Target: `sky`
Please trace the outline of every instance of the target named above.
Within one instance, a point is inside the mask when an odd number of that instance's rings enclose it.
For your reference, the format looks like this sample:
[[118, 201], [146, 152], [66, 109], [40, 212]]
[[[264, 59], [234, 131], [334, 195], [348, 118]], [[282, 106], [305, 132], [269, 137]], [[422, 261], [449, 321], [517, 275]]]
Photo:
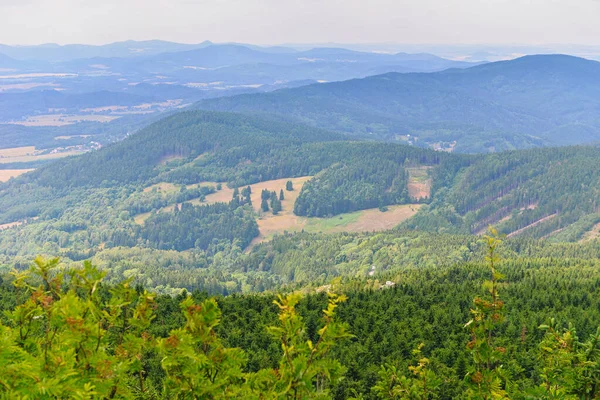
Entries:
[[599, 44], [600, 32], [600, 0], [285, 0], [0, 0], [0, 43], [8, 44], [73, 43], [102, 44], [118, 41], [159, 39], [187, 43], [197, 43], [206, 40], [217, 42], [237, 42], [261, 44], [298, 43], [369, 43], [522, 44]]

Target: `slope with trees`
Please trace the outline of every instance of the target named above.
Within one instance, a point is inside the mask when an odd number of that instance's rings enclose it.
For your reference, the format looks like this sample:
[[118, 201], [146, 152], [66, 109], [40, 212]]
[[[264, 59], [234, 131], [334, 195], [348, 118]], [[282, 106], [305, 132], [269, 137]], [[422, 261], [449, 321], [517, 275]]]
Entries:
[[600, 138], [599, 101], [600, 63], [573, 57], [558, 55], [543, 56], [529, 56], [511, 61], [492, 63], [461, 70], [451, 70], [427, 74], [404, 74], [394, 73], [320, 85], [315, 85], [263, 94], [244, 95], [204, 101], [197, 104], [197, 108], [260, 114], [274, 114], [288, 119], [343, 132], [393, 140], [401, 137], [424, 146], [456, 141], [455, 152], [486, 152], [551, 145], [577, 144], [596, 141]]

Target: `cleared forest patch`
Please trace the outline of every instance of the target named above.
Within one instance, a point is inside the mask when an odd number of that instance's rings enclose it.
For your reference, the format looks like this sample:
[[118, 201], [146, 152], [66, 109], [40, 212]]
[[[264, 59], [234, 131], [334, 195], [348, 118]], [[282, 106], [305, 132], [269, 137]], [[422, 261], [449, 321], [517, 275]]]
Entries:
[[[282, 212], [278, 215], [283, 215], [288, 211], [293, 213], [293, 206], [304, 184], [313, 177], [310, 176], [295, 178], [287, 178], [260, 182], [250, 185], [252, 193], [251, 198], [254, 209], [258, 212], [260, 211], [261, 195], [261, 190], [275, 191], [279, 197], [280, 190], [284, 189], [284, 194], [285, 198], [282, 202]], [[229, 188], [223, 183], [223, 189], [207, 196], [206, 197], [205, 203], [210, 204], [218, 202], [230, 202], [233, 196], [234, 189]], [[294, 190], [289, 192], [285, 190], [286, 182], [292, 180]], [[240, 191], [246, 186], [238, 188]], [[217, 183], [209, 183], [216, 186]], [[270, 214], [270, 212], [265, 214]]]
[[22, 225], [24, 223], [20, 221], [17, 222], [8, 223], [4, 224], [0, 224], [0, 230], [3, 230], [18, 226]]
[[409, 176], [408, 185], [408, 192], [411, 199], [418, 200], [431, 197], [431, 193], [432, 181], [429, 175], [428, 170], [432, 167], [426, 166], [411, 168], [407, 168]]
[[[269, 239], [274, 235], [286, 232], [298, 232], [304, 230], [310, 232], [334, 233], [341, 232], [369, 232], [389, 230], [416, 214], [422, 205], [415, 204], [388, 206], [388, 211], [382, 212], [377, 208], [338, 215], [330, 218], [310, 218], [297, 216], [293, 213], [294, 205], [304, 184], [313, 177], [310, 176], [295, 178], [287, 178], [267, 181], [251, 184], [251, 198], [253, 207], [257, 215], [257, 219], [260, 235], [252, 241], [253, 245]], [[261, 211], [261, 190], [275, 191], [278, 197], [282, 189], [283, 191], [282, 209], [276, 216], [270, 211], [265, 212]], [[202, 203], [198, 198], [186, 202], [194, 205], [213, 204], [219, 202], [228, 202], [232, 200], [234, 189], [229, 188], [222, 183], [222, 189], [208, 195]], [[179, 186], [168, 183], [160, 183], [144, 189], [145, 193], [154, 189], [164, 193], [177, 190]], [[152, 213], [144, 213], [134, 217], [135, 223], [142, 224]], [[204, 182], [187, 186], [189, 188], [200, 186], [217, 186], [219, 182]], [[170, 205], [159, 210], [163, 212], [170, 212], [174, 210], [174, 205]], [[292, 181], [294, 191], [285, 190], [287, 181]], [[245, 187], [239, 187], [240, 191]]]

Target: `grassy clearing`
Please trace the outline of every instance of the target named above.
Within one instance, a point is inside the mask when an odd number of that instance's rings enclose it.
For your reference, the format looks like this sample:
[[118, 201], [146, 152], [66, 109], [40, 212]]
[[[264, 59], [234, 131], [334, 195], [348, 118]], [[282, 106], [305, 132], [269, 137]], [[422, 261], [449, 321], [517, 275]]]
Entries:
[[420, 204], [403, 205], [389, 206], [388, 211], [383, 212], [378, 209], [369, 209], [341, 215], [330, 218], [308, 218], [304, 230], [312, 232], [334, 233], [335, 232], [371, 232], [388, 230], [393, 228], [414, 215], [422, 205]]
[[370, 209], [344, 214], [329, 218], [309, 218], [296, 216], [292, 213], [285, 215], [280, 215], [265, 219], [259, 219], [258, 224], [261, 235], [253, 241], [252, 245], [272, 238], [276, 234], [280, 234], [286, 232], [298, 232], [303, 230], [308, 232], [319, 233], [362, 232], [375, 232], [388, 230], [394, 228], [402, 222], [414, 216], [422, 205], [420, 204], [389, 206], [387, 212], [382, 212], [378, 209]]
[[431, 191], [432, 181], [429, 175], [428, 170], [432, 167], [425, 166], [420, 167], [412, 168], [407, 168], [409, 175], [408, 188], [409, 196], [415, 200], [419, 200], [423, 198], [427, 198], [431, 197]]
[[336, 232], [345, 230], [349, 224], [357, 224], [364, 210], [355, 212], [344, 214], [329, 218], [306, 218], [306, 220], [303, 229], [310, 232]]
[[0, 224], [0, 230], [3, 230], [18, 226], [22, 225], [24, 223], [20, 221], [17, 222], [15, 222], [4, 224]]
[[162, 182], [150, 186], [145, 188], [142, 192], [147, 193], [154, 191], [152, 190], [155, 190], [162, 193], [171, 193], [176, 192], [180, 190], [180, 186], [175, 185], [171, 183], [163, 182]]
[[146, 220], [151, 214], [151, 212], [149, 212], [145, 213], [139, 214], [134, 217], [134, 222], [139, 225], [143, 225], [143, 224]]

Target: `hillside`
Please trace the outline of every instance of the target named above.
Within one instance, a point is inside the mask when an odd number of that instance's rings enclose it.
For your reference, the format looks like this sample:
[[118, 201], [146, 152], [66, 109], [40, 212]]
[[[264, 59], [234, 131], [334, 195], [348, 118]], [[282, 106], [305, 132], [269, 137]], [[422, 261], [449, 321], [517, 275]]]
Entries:
[[452, 187], [415, 218], [407, 223], [408, 227], [417, 229], [452, 230], [459, 232], [483, 233], [491, 223], [510, 236], [514, 235], [574, 241], [578, 240], [600, 220], [600, 190], [597, 185], [600, 180], [600, 150], [596, 147], [567, 147], [519, 151], [495, 154], [480, 158], [469, 167], [458, 174]]
[[524, 57], [517, 60], [487, 64], [466, 69], [423, 74], [404, 74], [392, 73], [355, 80], [303, 87], [264, 94], [243, 95], [199, 102], [196, 107], [203, 109], [280, 115], [285, 118], [342, 132], [386, 139], [412, 141], [422, 146], [451, 149], [458, 152], [483, 152], [551, 145], [577, 144], [596, 141], [600, 138], [600, 63], [568, 56], [550, 55]]
[[[28, 261], [35, 254], [60, 255], [66, 262], [94, 257], [111, 259], [111, 266], [133, 256], [153, 260], [150, 265], [173, 265], [170, 283], [179, 282], [176, 274], [196, 274], [189, 268], [207, 267], [200, 275], [205, 279], [225, 264], [239, 265], [241, 252], [245, 251], [265, 265], [257, 244], [288, 232], [309, 232], [320, 233], [382, 231], [396, 226], [423, 231], [481, 234], [490, 223], [512, 237], [548, 238], [554, 241], [577, 241], [594, 236], [600, 222], [598, 182], [600, 178], [600, 147], [577, 147], [534, 149], [474, 156], [438, 152], [413, 146], [361, 140], [348, 141], [348, 136], [300, 124], [222, 112], [191, 111], [179, 113], [159, 121], [120, 142], [78, 157], [68, 157], [0, 185], [0, 252], [10, 266]], [[302, 281], [303, 272], [274, 279], [271, 268], [258, 281]], [[249, 277], [243, 274], [215, 280], [217, 287], [230, 280], [241, 286]], [[153, 287], [161, 285], [156, 277], [149, 277]]]
[[[342, 141], [345, 136], [305, 126], [225, 113], [185, 112], [160, 121], [120, 142], [80, 157], [73, 157], [42, 167], [2, 186], [0, 192], [0, 224], [7, 226], [22, 225], [0, 234], [0, 247], [8, 253], [24, 255], [52, 250], [76, 258], [95, 253], [100, 249], [119, 246], [141, 246], [165, 250], [210, 249], [218, 243], [205, 238], [205, 229], [215, 233], [214, 223], [232, 227], [236, 221], [253, 221], [237, 236], [229, 236], [224, 232], [221, 238], [244, 248], [259, 234], [254, 219], [261, 216], [252, 210], [250, 198], [242, 188], [259, 182], [317, 175], [306, 190], [297, 187], [294, 194], [301, 197], [302, 210], [287, 202], [285, 212], [290, 213], [295, 207], [297, 216], [323, 217], [367, 209], [423, 201], [408, 196], [409, 173], [404, 168], [424, 166], [439, 168], [451, 159], [449, 155], [407, 146]], [[208, 196], [226, 185], [240, 188], [241, 193], [229, 192], [221, 204], [209, 204]], [[356, 176], [341, 187], [334, 183], [348, 174]], [[192, 235], [188, 224], [204, 227]], [[162, 184], [173, 189], [164, 191], [151, 189]], [[369, 157], [377, 155], [379, 163], [369, 162]], [[139, 215], [150, 213], [141, 224]], [[429, 194], [442, 184], [436, 181]], [[284, 188], [266, 186], [264, 189], [279, 190]], [[272, 199], [267, 212], [274, 207]]]

